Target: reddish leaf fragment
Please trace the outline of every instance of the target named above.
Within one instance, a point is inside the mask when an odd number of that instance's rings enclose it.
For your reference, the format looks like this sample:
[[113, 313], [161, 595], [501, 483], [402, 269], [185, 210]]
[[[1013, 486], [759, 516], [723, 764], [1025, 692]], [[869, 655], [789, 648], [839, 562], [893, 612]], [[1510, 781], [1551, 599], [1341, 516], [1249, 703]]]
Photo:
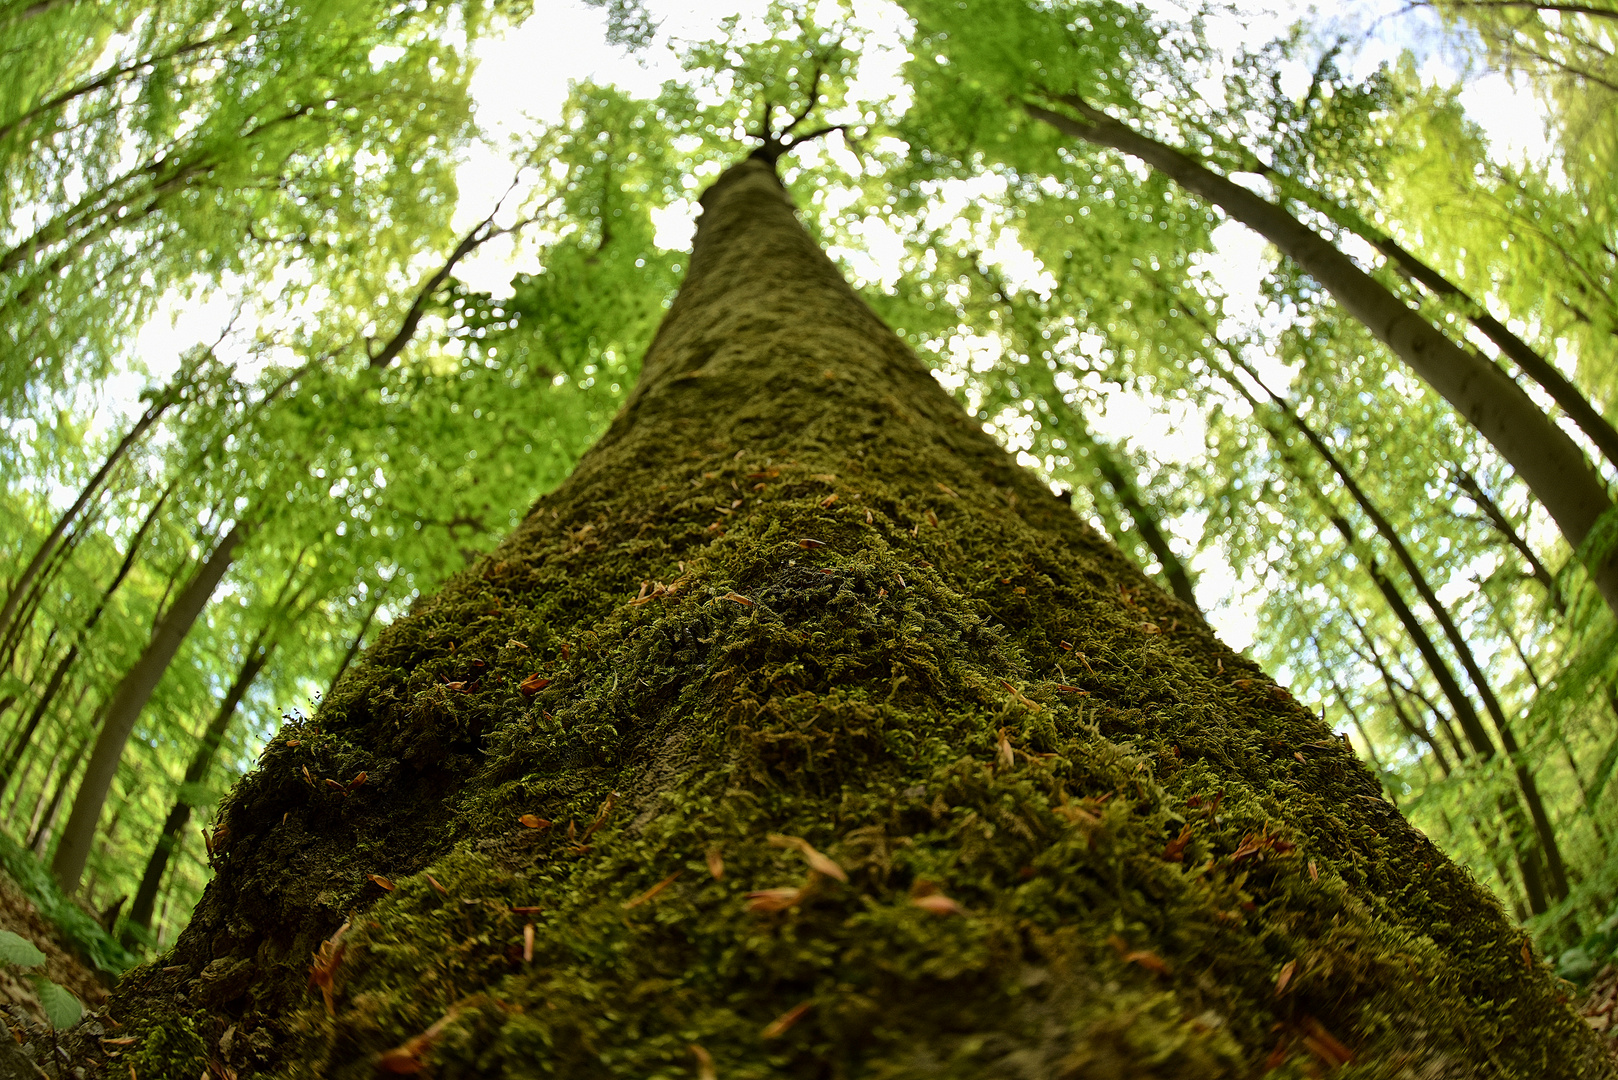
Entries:
[[1072, 651], [1074, 647], [1070, 642], [1063, 640], [1059, 641], [1060, 647], [1066, 651]]
[[697, 1044], [689, 1044], [688, 1048], [697, 1062], [697, 1080], [717, 1080], [717, 1074], [712, 1056], [706, 1049]]
[[747, 910], [751, 912], [772, 913], [787, 910], [798, 903], [803, 891], [795, 887], [779, 887], [777, 888], [752, 891], [747, 894]]
[[819, 505], [823, 508], [829, 508], [838, 501], [838, 495], [833, 493], [821, 501]]
[[655, 885], [623, 904], [624, 909], [628, 910], [648, 902], [656, 897], [677, 879], [683, 871], [677, 870], [667, 876]]
[[707, 869], [714, 880], [721, 880], [724, 875], [724, 865], [722, 856], [718, 848], [710, 848], [706, 854]]
[[448, 895], [448, 890], [429, 874], [424, 874], [424, 876], [433, 889], [442, 895]]
[[532, 962], [535, 940], [535, 927], [532, 921], [524, 924], [523, 937], [524, 941], [523, 952], [523, 962]]
[[966, 911], [959, 903], [942, 893], [933, 892], [926, 895], [912, 897], [910, 901], [912, 905], [939, 916], [965, 915]]
[[1004, 768], [1011, 768], [1014, 764], [1014, 756], [1011, 744], [1004, 728], [998, 730], [997, 745], [997, 759]]
[[754, 601], [734, 591], [729, 591], [721, 599], [729, 600], [744, 606], [754, 606]]
[[380, 1055], [376, 1067], [379, 1072], [401, 1075], [408, 1075], [422, 1072], [427, 1067], [423, 1057], [441, 1037], [443, 1030], [458, 1016], [459, 1008], [451, 1008], [447, 1013], [422, 1033], [412, 1037], [399, 1046]]
[[447, 689], [459, 692], [466, 692], [467, 681], [451, 681], [444, 684]]
[[1312, 882], [1318, 882], [1319, 878], [1319, 873], [1315, 860], [1311, 859], [1308, 864], [1308, 871]]
[[327, 778], [322, 782], [328, 787], [340, 793], [346, 793], [346, 789], [344, 785], [335, 780]]
[[530, 813], [519, 817], [519, 823], [525, 827], [531, 829], [545, 829], [550, 827], [552, 823], [548, 820], [539, 817]]
[[846, 883], [848, 879], [845, 871], [833, 860], [821, 853], [801, 837], [773, 834], [769, 834], [766, 841], [773, 846], [796, 850], [802, 855], [813, 871]]
[[1334, 1068], [1352, 1063], [1354, 1059], [1352, 1052], [1328, 1032], [1319, 1021], [1310, 1016], [1305, 1016], [1300, 1025], [1303, 1030], [1302, 1040], [1305, 1047], [1329, 1067]]
[[813, 1006], [813, 1001], [806, 1001], [796, 1006], [779, 1016], [761, 1031], [760, 1038], [767, 1040], [775, 1038], [783, 1034], [799, 1021]]
[[548, 686], [553, 680], [545, 678], [536, 672], [527, 677], [519, 686], [520, 692], [527, 696], [532, 696], [537, 694]]
[[1166, 861], [1179, 862], [1184, 859], [1184, 851], [1192, 836], [1190, 825], [1186, 823], [1177, 837], [1169, 842], [1164, 850], [1163, 857]]
[[293, 739], [289, 739], [284, 743], [288, 747], [296, 747], [301, 745], [301, 740]]
[[375, 874], [367, 874], [367, 879], [386, 891], [390, 892], [395, 891], [395, 886], [388, 878]]
[[1295, 973], [1298, 960], [1294, 959], [1287, 962], [1280, 970], [1275, 985], [1274, 993], [1277, 998], [1285, 991]]
[[1057, 684], [1056, 688], [1059, 692], [1076, 694], [1077, 695], [1088, 695], [1089, 691], [1074, 686], [1063, 684]]
[[362, 771], [351, 780], [347, 786], [347, 790], [352, 791], [362, 786], [367, 782], [368, 776], [366, 772]]
[[954, 497], [958, 497], [958, 493], [943, 483], [934, 481], [939, 489], [946, 494]]
[[1126, 963], [1134, 963], [1158, 974], [1167, 974], [1170, 970], [1169, 966], [1153, 952], [1145, 950], [1136, 950], [1128, 953], [1123, 958]]
[[828, 546], [822, 541], [811, 538], [800, 538], [798, 541], [799, 546], [806, 549], [813, 549]]
[[531, 915], [540, 913], [545, 910], [542, 906], [513, 906], [509, 908], [510, 913], [524, 915]]

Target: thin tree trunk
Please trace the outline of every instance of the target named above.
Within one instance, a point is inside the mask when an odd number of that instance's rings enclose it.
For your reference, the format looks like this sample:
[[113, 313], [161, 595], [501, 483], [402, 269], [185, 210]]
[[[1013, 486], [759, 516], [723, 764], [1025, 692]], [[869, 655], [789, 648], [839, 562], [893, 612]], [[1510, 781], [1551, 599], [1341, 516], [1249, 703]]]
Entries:
[[[1511, 724], [1467, 642], [1401, 536], [1322, 437], [1281, 396], [1267, 386], [1252, 367], [1235, 350], [1225, 349], [1226, 354], [1248, 374], [1270, 398], [1272, 404], [1308, 441], [1394, 553], [1417, 592], [1435, 618], [1493, 721], [1501, 744], [1510, 761], [1546, 861], [1550, 898], [1559, 902], [1568, 895], [1569, 886], [1557, 836], [1532, 772], [1524, 761]], [[1350, 545], [1356, 543], [1354, 534], [1345, 519], [1334, 517], [1334, 522]], [[1465, 732], [1469, 715], [1476, 720], [1468, 700], [1466, 713], [1456, 712]], [[1471, 731], [1466, 731], [1475, 749], [1480, 744]], [[1383, 572], [1372, 563], [1373, 577]], [[1492, 755], [1493, 739], [1485, 739]]]
[[173, 403], [175, 395], [166, 392], [154, 401], [114, 448], [102, 465], [86, 484], [75, 501], [58, 519], [27, 565], [13, 584], [4, 603], [0, 608], [0, 635], [9, 630], [14, 613], [41, 568], [53, 552], [65, 531], [96, 494], [111, 471]]
[[1274, 168], [1256, 162], [1258, 172], [1277, 181], [1283, 195], [1300, 200], [1342, 228], [1356, 234], [1387, 256], [1403, 275], [1425, 287], [1430, 293], [1451, 303], [1532, 380], [1541, 387], [1596, 446], [1608, 462], [1618, 467], [1618, 431], [1574, 384], [1545, 357], [1492, 316], [1482, 304], [1356, 212], [1316, 192]]
[[57, 775], [56, 782], [47, 804], [42, 807], [36, 806], [30, 825], [26, 844], [38, 858], [44, 858], [59, 811], [89, 744], [88, 735], [77, 740], [66, 764]]
[[155, 521], [172, 489], [162, 493], [128, 543], [125, 555], [115, 576], [104, 590], [95, 608], [80, 629], [75, 640], [52, 672], [4, 765], [0, 770], [0, 794], [4, 790], [22, 754], [54, 700], [88, 636], [94, 629], [112, 597], [130, 572], [147, 532]]
[[1566, 615], [1566, 601], [1554, 574], [1544, 564], [1522, 536], [1500, 506], [1483, 488], [1480, 482], [1469, 472], [1459, 469], [1454, 478], [1457, 486], [1478, 505], [1493, 528], [1509, 545], [1521, 555], [1529, 567], [1530, 574], [1546, 592], [1553, 609], [1560, 615]]
[[[1030, 104], [1027, 111], [1066, 134], [1137, 157], [1262, 235], [1330, 291], [1340, 304], [1451, 404], [1505, 458], [1554, 519], [1569, 544], [1585, 564], [1598, 591], [1618, 615], [1618, 554], [1597, 531], [1597, 525], [1614, 507], [1605, 484], [1570, 437], [1550, 420], [1516, 383], [1497, 366], [1454, 343], [1322, 237], [1280, 208], [1221, 176], [1180, 151], [1142, 135], [1077, 98], [1061, 99], [1079, 114], [1077, 118]], [[1586, 550], [1592, 539], [1602, 550]]]
[[96, 831], [96, 824], [129, 737], [144, 706], [235, 557], [236, 550], [246, 530], [239, 522], [220, 540], [209, 557], [161, 618], [145, 651], [118, 686], [104, 713], [96, 743], [51, 865], [52, 872], [68, 893], [77, 889]]
[[342, 659], [331, 679], [327, 690], [322, 698], [322, 702], [332, 697], [335, 693], [339, 683], [360, 651], [365, 637], [375, 616], [384, 602], [385, 589], [379, 587], [374, 601], [367, 611], [357, 632], [346, 650]]
[[1174, 551], [1153, 513], [1144, 506], [1135, 487], [1117, 460], [1112, 448], [1092, 443], [1097, 469], [1123, 507], [1130, 515], [1135, 528], [1161, 565], [1172, 592], [1195, 611], [1200, 611], [1189, 573]]
[[[127, 917], [127, 927], [148, 928], [163, 877], [183, 830], [190, 820], [193, 808], [189, 801], [191, 789], [202, 780], [211, 768], [227, 729], [246, 693], [269, 659], [275, 644], [262, 645], [262, 635], [249, 647], [245, 661], [198, 742], [181, 782], [180, 790], [156, 841]], [[124, 941], [127, 946], [134, 940], [133, 933], [126, 931]]]

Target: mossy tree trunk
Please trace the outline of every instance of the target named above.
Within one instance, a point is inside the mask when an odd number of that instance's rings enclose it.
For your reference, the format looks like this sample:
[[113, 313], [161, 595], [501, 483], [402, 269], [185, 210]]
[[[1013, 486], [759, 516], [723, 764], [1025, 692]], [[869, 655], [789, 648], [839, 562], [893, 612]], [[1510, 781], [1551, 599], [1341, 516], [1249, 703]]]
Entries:
[[428, 1067], [441, 1077], [1251, 1076], [1280, 1061], [1286, 1076], [1367, 1061], [1367, 1075], [1610, 1076], [1611, 1064], [1492, 897], [1405, 823], [1358, 760], [1311, 714], [1129, 564], [984, 434], [852, 291], [798, 223], [769, 163], [756, 157], [728, 170], [707, 193], [688, 279], [647, 356], [639, 385], [600, 443], [499, 549], [386, 630], [311, 722], [289, 725], [225, 803], [216, 877], [173, 952], [124, 980], [112, 1011], [138, 1041], [117, 1064], [143, 1076], [194, 1075], [209, 1056], [250, 1075], [367, 1077]]

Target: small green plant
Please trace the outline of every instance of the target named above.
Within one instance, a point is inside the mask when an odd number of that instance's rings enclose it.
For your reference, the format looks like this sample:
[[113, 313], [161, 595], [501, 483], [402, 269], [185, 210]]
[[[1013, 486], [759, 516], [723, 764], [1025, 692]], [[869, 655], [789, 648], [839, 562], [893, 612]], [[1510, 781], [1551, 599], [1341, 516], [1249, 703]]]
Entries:
[[[79, 999], [63, 986], [41, 975], [31, 975], [41, 1008], [53, 1029], [65, 1029], [77, 1024], [83, 1014], [83, 1007]], [[22, 968], [37, 967], [45, 963], [46, 955], [31, 942], [13, 932], [0, 930], [0, 963]]]

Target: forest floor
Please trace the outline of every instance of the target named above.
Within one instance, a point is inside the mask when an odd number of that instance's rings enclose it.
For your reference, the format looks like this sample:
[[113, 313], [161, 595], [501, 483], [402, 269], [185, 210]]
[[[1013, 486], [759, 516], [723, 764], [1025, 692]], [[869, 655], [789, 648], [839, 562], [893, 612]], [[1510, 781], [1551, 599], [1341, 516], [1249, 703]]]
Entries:
[[[10, 876], [0, 870], [0, 927], [31, 940], [47, 957], [45, 965], [35, 971], [69, 989], [91, 1010], [100, 1007], [109, 995], [104, 976], [83, 960], [58, 928], [43, 916]], [[38, 1023], [44, 1022], [31, 979], [14, 969], [0, 967], [0, 1007], [8, 1027], [16, 1027], [15, 1008], [23, 1009], [29, 1020]]]
[[1596, 977], [1586, 989], [1577, 1007], [1591, 1027], [1603, 1036], [1609, 1049], [1618, 1055], [1618, 965], [1608, 964]]

